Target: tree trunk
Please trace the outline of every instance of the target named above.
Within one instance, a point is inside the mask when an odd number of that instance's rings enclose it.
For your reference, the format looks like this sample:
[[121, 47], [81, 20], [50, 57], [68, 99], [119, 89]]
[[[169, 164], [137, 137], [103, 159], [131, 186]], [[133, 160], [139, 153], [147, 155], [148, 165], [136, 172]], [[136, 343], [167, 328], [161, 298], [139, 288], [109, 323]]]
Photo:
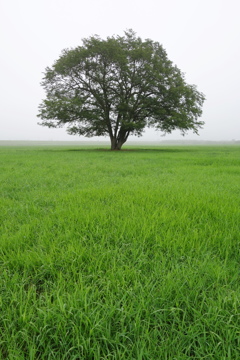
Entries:
[[114, 138], [112, 139], [111, 140], [111, 150], [121, 150], [121, 148], [124, 142], [119, 139]]
[[130, 131], [122, 128], [121, 127], [117, 135], [118, 136], [111, 136], [111, 150], [121, 150], [122, 145], [126, 142], [130, 133]]

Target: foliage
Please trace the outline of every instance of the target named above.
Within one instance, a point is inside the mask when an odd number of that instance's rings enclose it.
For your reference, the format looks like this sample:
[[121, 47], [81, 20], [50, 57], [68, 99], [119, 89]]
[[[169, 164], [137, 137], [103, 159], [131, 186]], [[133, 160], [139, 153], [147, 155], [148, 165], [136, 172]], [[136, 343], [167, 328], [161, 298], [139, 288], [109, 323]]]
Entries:
[[39, 107], [39, 116], [42, 120], [41, 125], [52, 127], [60, 127], [67, 123], [69, 134], [77, 134], [89, 137], [96, 136], [110, 136], [112, 149], [120, 149], [130, 134], [140, 136], [146, 127], [152, 127], [165, 133], [169, 133], [175, 129], [180, 129], [183, 134], [190, 129], [197, 133], [198, 128], [202, 126], [204, 122], [197, 120], [202, 113], [201, 109], [204, 101], [204, 95], [197, 91], [196, 87], [186, 84], [183, 74], [168, 58], [166, 52], [160, 44], [148, 39], [143, 41], [131, 30], [125, 32], [125, 36], [109, 37], [104, 41], [96, 35], [83, 40], [83, 45], [73, 49], [65, 49], [60, 57], [51, 68], [47, 67], [42, 84], [47, 94], [46, 98]]

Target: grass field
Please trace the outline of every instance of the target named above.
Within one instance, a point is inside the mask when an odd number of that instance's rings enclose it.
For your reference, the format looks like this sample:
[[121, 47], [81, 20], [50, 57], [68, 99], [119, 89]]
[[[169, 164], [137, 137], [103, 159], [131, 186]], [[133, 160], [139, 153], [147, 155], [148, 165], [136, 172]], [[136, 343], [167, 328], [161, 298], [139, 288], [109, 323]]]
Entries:
[[52, 146], [54, 147], [0, 147], [0, 269], [1, 273], [0, 304], [0, 359], [99, 360], [179, 360], [196, 359], [237, 360], [240, 356], [240, 146], [130, 148], [131, 151], [112, 152], [93, 148]]

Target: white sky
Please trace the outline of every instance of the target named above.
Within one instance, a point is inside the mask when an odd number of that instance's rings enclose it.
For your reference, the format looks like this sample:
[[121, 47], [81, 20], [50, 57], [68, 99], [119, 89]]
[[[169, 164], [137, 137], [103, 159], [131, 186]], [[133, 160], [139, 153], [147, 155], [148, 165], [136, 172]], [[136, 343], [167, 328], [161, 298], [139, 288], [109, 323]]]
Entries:
[[[204, 129], [200, 131], [200, 137], [190, 132], [184, 139], [211, 140], [240, 140], [240, 117], [239, 113], [240, 93], [240, 0], [234, 0], [41, 0], [0, 0], [0, 32], [1, 36], [0, 79], [0, 99], [1, 103], [0, 124], [0, 140], [80, 140], [84, 138], [67, 135], [65, 129], [49, 129], [37, 125], [38, 106], [45, 95], [40, 84], [45, 68], [52, 65], [61, 53], [62, 49], [80, 45], [82, 38], [97, 34], [103, 38], [113, 35], [123, 35], [124, 30], [131, 28], [143, 39], [150, 38], [161, 43], [166, 50], [169, 58], [184, 72], [188, 83], [197, 85], [198, 90], [204, 93], [207, 98], [203, 110]], [[165, 140], [182, 138], [178, 130], [162, 139], [160, 132], [148, 131], [140, 140]]]

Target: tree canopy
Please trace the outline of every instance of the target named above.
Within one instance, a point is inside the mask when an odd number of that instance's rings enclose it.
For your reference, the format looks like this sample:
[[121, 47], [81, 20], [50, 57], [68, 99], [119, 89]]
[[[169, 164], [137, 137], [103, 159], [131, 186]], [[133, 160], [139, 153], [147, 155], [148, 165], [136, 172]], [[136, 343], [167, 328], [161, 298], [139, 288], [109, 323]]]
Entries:
[[167, 54], [162, 45], [149, 39], [143, 40], [131, 30], [127, 30], [123, 36], [112, 36], [104, 40], [97, 36], [93, 36], [82, 40], [82, 45], [74, 49], [65, 49], [57, 61], [50, 67], [46, 68], [42, 84], [46, 92], [46, 97], [39, 106], [40, 125], [51, 127], [61, 127], [67, 124], [67, 130], [69, 134], [77, 134], [89, 137], [96, 136], [110, 136], [112, 150], [120, 150], [130, 135], [141, 136], [146, 127], [152, 127], [165, 133], [170, 133], [176, 129], [180, 129], [183, 135], [190, 129], [197, 133], [204, 123], [198, 119], [202, 113], [202, 106], [205, 99], [204, 95], [197, 90], [195, 85], [188, 85], [181, 71], [168, 59]]

